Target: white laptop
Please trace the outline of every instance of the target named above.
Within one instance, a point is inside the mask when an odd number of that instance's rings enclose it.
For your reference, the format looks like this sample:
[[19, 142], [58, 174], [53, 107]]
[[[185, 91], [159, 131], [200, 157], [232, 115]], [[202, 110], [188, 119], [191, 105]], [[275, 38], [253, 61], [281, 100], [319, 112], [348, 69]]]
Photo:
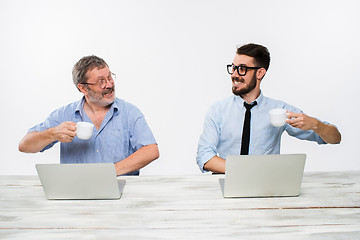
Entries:
[[271, 155], [245, 155], [229, 156], [226, 158], [225, 177], [224, 183], [222, 184], [224, 197], [274, 197], [299, 196], [304, 169], [306, 156], [305, 154], [273, 154]]
[[126, 180], [118, 181], [116, 174], [114, 163], [85, 163], [83, 164], [36, 164], [36, 168], [47, 199], [120, 199]]

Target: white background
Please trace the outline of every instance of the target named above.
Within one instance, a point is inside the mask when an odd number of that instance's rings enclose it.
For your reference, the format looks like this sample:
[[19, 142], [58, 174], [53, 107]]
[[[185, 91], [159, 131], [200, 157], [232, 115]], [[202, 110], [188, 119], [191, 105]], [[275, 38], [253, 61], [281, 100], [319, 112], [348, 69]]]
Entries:
[[1, 140], [0, 174], [35, 174], [34, 163], [59, 163], [59, 143], [45, 153], [27, 154], [18, 152], [18, 144], [29, 128], [45, 120], [49, 113], [59, 107], [80, 99], [81, 95], [72, 83], [71, 72], [73, 66], [82, 56], [94, 54], [105, 59], [113, 72], [118, 73], [117, 96], [136, 105], [144, 114], [158, 142], [161, 156], [158, 160], [142, 170], [142, 174], [201, 174], [195, 162], [198, 140], [201, 132], [205, 114], [212, 103], [231, 95], [231, 82], [224, 66], [232, 62], [237, 45], [253, 42], [268, 46], [272, 58], [269, 70], [261, 85], [264, 95], [284, 101], [300, 108], [307, 114], [335, 124], [342, 134], [342, 144], [320, 146], [315, 143], [298, 140], [284, 133], [282, 143], [282, 153], [307, 153], [306, 171], [360, 170], [359, 129], [357, 122], [360, 118], [358, 107], [359, 99], [360, 11], [360, 2], [355, 0], [329, 1], [304, 0], [300, 1], [281, 0], [277, 1], [186, 1], [182, 0], [124, 1], [93, 1], [61, 0], [57, 1], [23, 0], [0, 0], [0, 42], [1, 96]]

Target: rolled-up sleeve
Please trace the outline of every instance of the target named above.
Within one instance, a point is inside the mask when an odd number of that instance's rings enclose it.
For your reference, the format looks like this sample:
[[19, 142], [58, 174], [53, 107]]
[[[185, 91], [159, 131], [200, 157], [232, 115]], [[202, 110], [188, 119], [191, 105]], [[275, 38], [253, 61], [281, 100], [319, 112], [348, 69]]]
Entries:
[[217, 146], [219, 142], [219, 127], [213, 113], [213, 109], [210, 109], [207, 114], [205, 120], [202, 134], [201, 135], [199, 140], [196, 160], [199, 167], [202, 172], [209, 172], [203, 169], [204, 165], [204, 164], [210, 160], [213, 157], [217, 155]]
[[130, 132], [130, 139], [131, 145], [135, 151], [136, 151], [142, 147], [151, 144], [156, 144], [156, 141], [151, 130], [150, 129], [143, 115], [140, 111], [137, 111], [137, 115], [138, 114]]

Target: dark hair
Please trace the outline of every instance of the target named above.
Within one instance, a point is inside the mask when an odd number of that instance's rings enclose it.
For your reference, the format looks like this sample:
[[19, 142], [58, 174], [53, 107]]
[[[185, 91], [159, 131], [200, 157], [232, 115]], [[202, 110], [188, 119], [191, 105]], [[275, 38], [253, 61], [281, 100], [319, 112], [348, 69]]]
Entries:
[[239, 55], [246, 55], [254, 58], [255, 59], [255, 63], [258, 67], [262, 67], [268, 70], [270, 62], [270, 54], [267, 48], [258, 44], [250, 43], [237, 48], [237, 49], [236, 53]]
[[86, 78], [86, 73], [96, 67], [100, 69], [105, 68], [103, 67], [108, 67], [107, 63], [101, 58], [100, 58], [96, 56], [92, 55], [90, 56], [86, 56], [80, 59], [74, 66], [72, 71], [73, 81], [76, 87], [80, 83], [85, 83], [87, 79]]

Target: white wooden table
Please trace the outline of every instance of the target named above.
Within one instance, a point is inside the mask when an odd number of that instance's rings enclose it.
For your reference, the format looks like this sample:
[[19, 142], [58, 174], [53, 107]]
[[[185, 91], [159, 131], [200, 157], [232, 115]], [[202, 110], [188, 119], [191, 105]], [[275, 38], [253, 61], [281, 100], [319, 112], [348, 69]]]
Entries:
[[355, 172], [305, 173], [300, 196], [283, 198], [257, 198], [223, 199], [219, 181], [225, 175], [158, 176], [118, 177], [127, 181], [121, 200], [47, 200], [44, 194], [37, 176], [0, 176], [0, 239], [161, 239], [313, 239], [360, 239], [360, 171]]

